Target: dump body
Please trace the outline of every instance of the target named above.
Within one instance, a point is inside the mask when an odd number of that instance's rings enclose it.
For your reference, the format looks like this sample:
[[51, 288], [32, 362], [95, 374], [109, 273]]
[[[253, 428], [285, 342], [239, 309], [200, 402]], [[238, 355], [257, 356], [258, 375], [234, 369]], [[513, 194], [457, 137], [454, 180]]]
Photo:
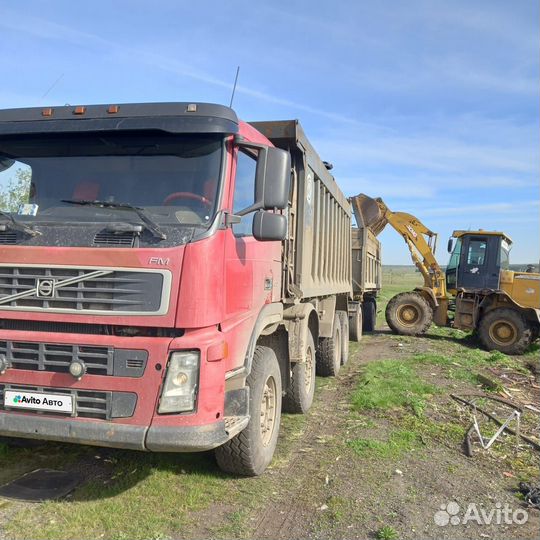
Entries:
[[376, 295], [381, 288], [382, 276], [382, 267], [381, 244], [371, 230], [367, 228], [352, 228], [352, 281], [354, 300], [362, 300], [366, 294], [371, 295]]
[[290, 152], [294, 172], [292, 182], [291, 196], [289, 208], [289, 238], [286, 244], [285, 257], [284, 298], [288, 300], [295, 299], [307, 299], [320, 296], [352, 293], [351, 280], [352, 265], [351, 256], [351, 207], [335, 180], [304, 134], [301, 126], [297, 120], [287, 121], [254, 122], [250, 124], [268, 138], [276, 147], [284, 149]]

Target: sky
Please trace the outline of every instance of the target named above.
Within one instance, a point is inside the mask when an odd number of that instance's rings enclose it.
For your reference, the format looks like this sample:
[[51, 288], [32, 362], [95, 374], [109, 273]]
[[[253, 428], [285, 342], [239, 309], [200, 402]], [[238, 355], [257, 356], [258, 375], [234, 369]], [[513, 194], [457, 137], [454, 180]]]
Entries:
[[[540, 257], [539, 182], [539, 3], [535, 0], [352, 0], [344, 1], [274, 0], [270, 2], [236, 1], [133, 0], [17, 1], [0, 0], [0, 108], [72, 104], [179, 101], [229, 104], [237, 65], [241, 68], [233, 106], [243, 120], [298, 119], [323, 160], [333, 162], [336, 180], [347, 196], [361, 193], [383, 198], [391, 210], [412, 213], [440, 235], [438, 255], [441, 264], [447, 264], [446, 240], [454, 229], [480, 228], [506, 231], [514, 241], [512, 263], [537, 263]], [[388, 226], [382, 235], [384, 264], [411, 264], [405, 242]]]

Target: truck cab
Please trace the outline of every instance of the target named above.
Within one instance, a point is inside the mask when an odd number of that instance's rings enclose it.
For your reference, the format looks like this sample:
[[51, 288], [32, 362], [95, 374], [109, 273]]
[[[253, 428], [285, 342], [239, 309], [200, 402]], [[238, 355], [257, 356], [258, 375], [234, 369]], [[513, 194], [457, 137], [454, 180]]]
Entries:
[[228, 440], [249, 422], [246, 384], [232, 382], [235, 370], [242, 373], [255, 326], [281, 310], [281, 242], [286, 234], [286, 219], [281, 210], [287, 206], [290, 176], [290, 156], [223, 106], [198, 103], [160, 103], [17, 109], [0, 111], [0, 399], [0, 435], [37, 438], [154, 451], [189, 451], [215, 448]]

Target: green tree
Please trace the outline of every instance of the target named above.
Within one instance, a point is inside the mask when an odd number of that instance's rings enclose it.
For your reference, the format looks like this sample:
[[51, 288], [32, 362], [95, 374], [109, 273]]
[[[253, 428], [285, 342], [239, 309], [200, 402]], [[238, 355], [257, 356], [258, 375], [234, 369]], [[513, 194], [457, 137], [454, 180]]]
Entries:
[[30, 168], [24, 169], [19, 167], [15, 172], [12, 178], [4, 185], [0, 186], [0, 209], [7, 212], [17, 212], [20, 204], [27, 203], [29, 199], [32, 172]]

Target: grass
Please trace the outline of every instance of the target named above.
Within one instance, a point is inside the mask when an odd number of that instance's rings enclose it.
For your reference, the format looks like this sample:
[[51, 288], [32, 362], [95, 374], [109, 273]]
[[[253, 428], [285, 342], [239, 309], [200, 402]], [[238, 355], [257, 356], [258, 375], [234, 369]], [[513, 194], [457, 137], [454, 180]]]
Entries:
[[358, 455], [378, 459], [395, 459], [400, 457], [405, 453], [421, 446], [421, 440], [415, 431], [399, 429], [391, 432], [387, 440], [383, 441], [373, 439], [359, 438], [351, 440], [348, 444]]
[[410, 407], [416, 414], [420, 414], [425, 406], [426, 398], [438, 391], [436, 387], [422, 380], [411, 366], [404, 362], [396, 360], [384, 360], [377, 362], [373, 362], [367, 365], [360, 379], [360, 383], [352, 398], [353, 405], [357, 410], [368, 409], [389, 409], [399, 407]]
[[[86, 447], [62, 445], [45, 445], [41, 452], [50, 452], [51, 461], [42, 465], [60, 469], [64, 468], [62, 461], [69, 463], [80, 457], [92, 461], [95, 454], [103, 456], [96, 469], [100, 473], [75, 491], [72, 497], [62, 501], [47, 502], [35, 506], [32, 512], [24, 511], [16, 513], [6, 526], [6, 534], [15, 539], [32, 537], [38, 539], [104, 538], [114, 540], [135, 539], [161, 539], [197, 536], [189, 532], [199, 529], [198, 517], [215, 507], [215, 522], [202, 524], [207, 528], [209, 536], [233, 538], [244, 537], [248, 534], [250, 512], [260, 503], [260, 494], [269, 492], [272, 481], [271, 475], [249, 480], [233, 478], [219, 471], [210, 454], [161, 454], [97, 449]], [[302, 435], [308, 420], [305, 415], [282, 415], [282, 430], [275, 458], [270, 468], [278, 468], [290, 459], [295, 443]], [[15, 477], [35, 467], [36, 451], [32, 449], [9, 448], [3, 444], [0, 448], [0, 463]], [[15, 456], [22, 467], [15, 467]], [[102, 466], [105, 458], [110, 467]], [[221, 503], [226, 504], [219, 514]]]
[[36, 508], [37, 512], [20, 512], [8, 523], [7, 533], [14, 538], [25, 538], [32, 531], [31, 536], [36, 539], [107, 538], [112, 540], [162, 538], [175, 531], [181, 531], [186, 528], [193, 512], [205, 508], [215, 500], [222, 498], [224, 485], [221, 474], [217, 472], [214, 466], [200, 456], [183, 456], [119, 452], [112, 477], [95, 478], [81, 487], [69, 501], [47, 502]]
[[244, 508], [230, 512], [226, 517], [226, 522], [219, 526], [217, 528], [215, 532], [220, 538], [237, 538], [245, 536], [247, 532], [247, 524], [248, 510]]
[[379, 540], [396, 540], [400, 537], [399, 536], [397, 532], [393, 527], [386, 525], [377, 530], [376, 537]]

